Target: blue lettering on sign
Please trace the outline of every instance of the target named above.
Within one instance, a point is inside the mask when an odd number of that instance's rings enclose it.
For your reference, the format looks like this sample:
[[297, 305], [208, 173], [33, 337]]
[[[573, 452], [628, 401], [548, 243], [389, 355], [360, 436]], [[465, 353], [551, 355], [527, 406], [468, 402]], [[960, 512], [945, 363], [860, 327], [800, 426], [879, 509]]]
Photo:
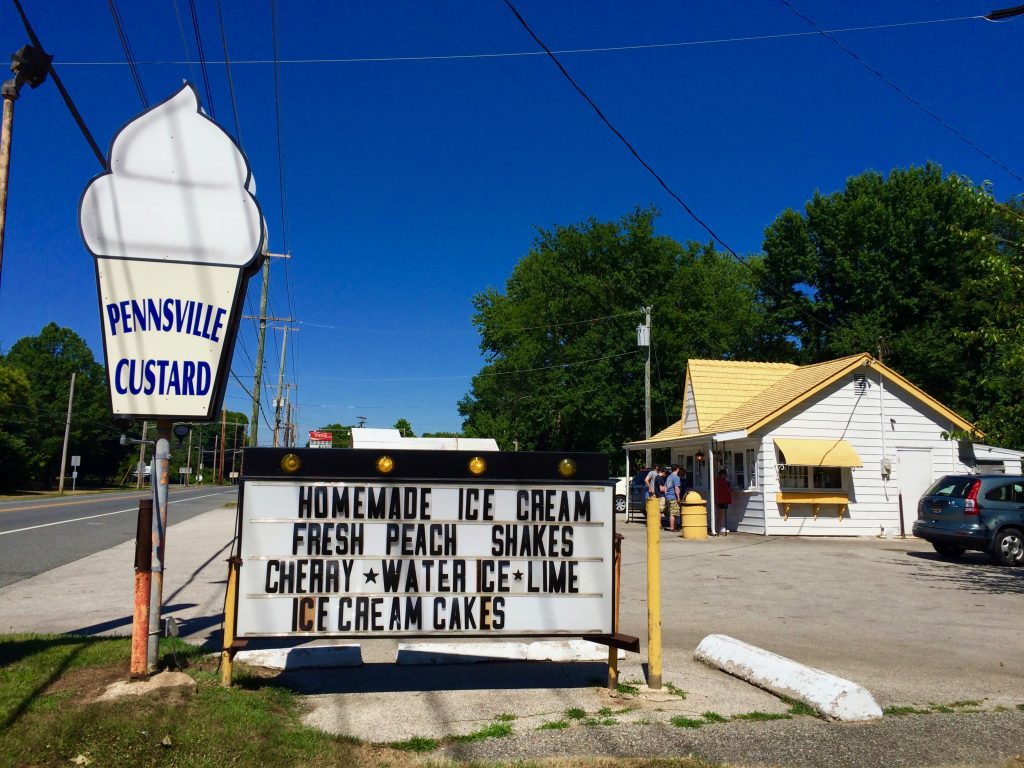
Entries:
[[105, 305], [108, 327], [111, 336], [140, 332], [172, 332], [192, 335], [219, 343], [228, 310], [195, 300], [169, 299], [148, 299], [112, 302]]
[[121, 395], [153, 395], [204, 396], [209, 393], [212, 381], [212, 371], [209, 363], [205, 361], [182, 361], [161, 359], [139, 360], [131, 358], [123, 358], [116, 363], [114, 370], [114, 390]]

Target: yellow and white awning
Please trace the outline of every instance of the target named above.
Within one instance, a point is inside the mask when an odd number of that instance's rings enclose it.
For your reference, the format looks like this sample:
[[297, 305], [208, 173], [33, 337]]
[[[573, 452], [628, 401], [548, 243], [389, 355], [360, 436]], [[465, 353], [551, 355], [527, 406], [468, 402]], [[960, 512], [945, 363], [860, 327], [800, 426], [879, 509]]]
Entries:
[[820, 439], [785, 438], [775, 438], [773, 442], [781, 455], [781, 462], [788, 465], [799, 466], [844, 467], [863, 467], [860, 457], [847, 440], [843, 439], [824, 440]]

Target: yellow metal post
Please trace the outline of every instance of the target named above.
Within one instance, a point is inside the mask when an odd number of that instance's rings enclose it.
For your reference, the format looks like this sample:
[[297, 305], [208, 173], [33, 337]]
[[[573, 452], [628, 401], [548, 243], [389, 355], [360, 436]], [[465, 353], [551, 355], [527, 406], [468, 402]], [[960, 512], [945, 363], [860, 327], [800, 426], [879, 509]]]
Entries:
[[649, 656], [648, 687], [656, 690], [662, 688], [661, 627], [660, 571], [660, 541], [661, 521], [660, 506], [657, 498], [651, 497], [646, 501], [647, 535], [647, 592], [648, 614], [648, 652]]
[[228, 559], [229, 565], [229, 571], [226, 591], [223, 645], [221, 660], [221, 686], [230, 688], [232, 684], [232, 668], [234, 651], [233, 646], [235, 638], [236, 616], [236, 600], [239, 560], [236, 556]]

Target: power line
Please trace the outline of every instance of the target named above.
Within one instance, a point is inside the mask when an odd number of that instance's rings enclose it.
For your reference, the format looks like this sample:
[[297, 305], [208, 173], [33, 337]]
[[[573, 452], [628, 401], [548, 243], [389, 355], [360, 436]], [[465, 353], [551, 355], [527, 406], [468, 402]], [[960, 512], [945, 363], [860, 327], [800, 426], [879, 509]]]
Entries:
[[242, 138], [231, 69], [221, 5], [221, 0], [216, 0], [217, 11], [223, 51], [233, 117], [235, 128], [235, 136], [240, 148], [242, 145]]
[[[564, 49], [554, 50], [555, 55], [572, 55], [592, 53], [609, 53], [755, 42], [817, 36], [819, 32], [791, 32], [782, 33], [629, 45]], [[542, 51], [514, 51], [509, 52], [405, 56], [288, 59], [278, 59], [276, 63], [284, 65], [351, 64], [376, 63], [448, 61], [483, 59], [524, 58], [547, 55]], [[984, 15], [965, 16], [838, 28], [825, 30], [831, 34], [872, 31], [986, 19]], [[88, 66], [120, 65], [124, 62], [112, 61], [73, 61], [61, 65]], [[150, 66], [179, 65], [194, 63], [189, 61], [159, 60], [148, 60], [137, 63]], [[247, 59], [232, 62], [237, 65], [274, 65], [276, 60]], [[211, 65], [224, 63], [211, 61]]]
[[118, 36], [120, 40], [131, 75], [143, 106], [148, 108], [148, 101], [140, 75], [134, 57], [127, 34], [122, 21], [116, 0], [108, 0], [108, 6], [111, 13]]
[[277, 136], [277, 149], [279, 169], [279, 185], [282, 226], [282, 237], [283, 253], [288, 254], [288, 247], [287, 243], [288, 231], [286, 180], [283, 144], [283, 125], [281, 105], [280, 80], [280, 71], [278, 21], [278, 11], [277, 0], [270, 0], [272, 33], [275, 111]]
[[944, 128], [970, 147], [976, 152], [1019, 181], [1024, 182], [1024, 177], [1019, 175], [989, 153], [960, 131], [908, 93], [873, 66], [869, 64], [856, 53], [837, 39], [833, 35], [819, 27], [817, 23], [796, 8], [787, 0], [778, 0], [781, 4], [816, 30], [819, 35], [823, 36], [914, 106], [937, 122]]
[[[51, 61], [49, 68], [49, 74], [79, 128], [102, 167], [106, 168], [106, 157], [99, 147], [85, 123], [80, 113], [58, 75]], [[41, 51], [45, 50], [31, 26], [19, 0], [13, 1], [28, 35], [34, 46]]]
[[180, 36], [185, 54], [185, 64], [187, 61], [192, 82], [198, 82], [195, 72], [194, 65], [191, 59], [191, 53], [189, 48], [179, 7], [178, 0], [172, 0]]
[[[754, 268], [712, 230], [708, 224], [703, 221], [641, 156], [631, 143], [611, 122], [593, 100], [572, 77], [552, 51], [535, 33], [510, 0], [503, 1], [531, 37], [544, 50], [563, 76], [590, 106], [599, 118], [658, 183], [672, 199], [676, 201], [691, 218], [698, 224], [739, 263], [756, 276]], [[798, 309], [799, 314], [826, 330], [834, 330], [834, 326]], [[783, 299], [789, 298], [773, 286], [765, 286], [770, 292]]]
[[201, 36], [199, 23], [194, 0], [189, 0], [189, 4], [194, 33], [196, 41], [200, 69], [207, 98], [207, 105], [210, 114], [215, 120], [215, 108], [209, 81], [204, 51]]

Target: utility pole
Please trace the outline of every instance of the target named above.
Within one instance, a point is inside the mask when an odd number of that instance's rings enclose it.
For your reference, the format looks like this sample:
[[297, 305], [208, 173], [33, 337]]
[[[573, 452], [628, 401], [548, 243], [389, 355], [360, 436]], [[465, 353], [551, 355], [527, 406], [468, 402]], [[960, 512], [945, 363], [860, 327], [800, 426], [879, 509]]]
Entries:
[[[40, 46], [26, 45], [11, 56], [12, 61], [11, 70], [16, 76], [2, 84], [3, 107], [2, 124], [0, 124], [0, 270], [2, 270], [10, 161], [13, 130], [14, 102], [18, 99], [22, 85], [28, 83], [33, 90], [44, 82], [49, 71], [53, 57], [45, 53]], [[60, 485], [63, 486], [63, 471]]]
[[187, 460], [186, 465], [186, 488], [189, 484], [190, 476], [193, 473], [191, 456], [192, 442], [192, 431], [190, 427], [188, 438]]
[[220, 440], [220, 451], [219, 472], [218, 479], [221, 484], [223, 483], [224, 467], [225, 460], [224, 456], [225, 450], [226, 426], [226, 408], [222, 408], [222, 418]]
[[141, 489], [143, 479], [145, 463], [145, 450], [148, 427], [148, 421], [144, 420], [143, 424], [140, 444], [139, 461], [137, 468], [137, 489]]
[[72, 407], [75, 384], [76, 373], [72, 371], [70, 385], [66, 423], [61, 462], [61, 468], [59, 484], [59, 494], [63, 496], [67, 454], [72, 412]]
[[[651, 314], [652, 306], [642, 308], [645, 314], [645, 324], [637, 327], [637, 340], [638, 346], [646, 348], [645, 365], [645, 439], [650, 439], [652, 432], [651, 399], [651, 335], [652, 321]], [[652, 450], [648, 447], [645, 451], [645, 466], [650, 467], [652, 463]]]
[[[248, 319], [259, 319], [259, 327], [257, 353], [255, 362], [253, 396], [251, 419], [251, 431], [249, 444], [254, 447], [258, 445], [258, 428], [260, 409], [261, 388], [264, 358], [266, 330], [268, 318], [266, 313], [268, 300], [271, 258], [290, 258], [290, 254], [275, 254], [264, 251], [263, 256], [264, 260], [262, 268], [262, 281], [259, 316], [255, 318], [251, 316], [243, 316]], [[286, 322], [293, 322], [290, 318]]]
[[276, 396], [274, 404], [275, 415], [274, 422], [273, 447], [279, 446], [279, 434], [281, 418], [281, 401], [285, 363], [287, 336], [289, 330], [298, 331], [298, 328], [290, 328], [287, 324], [282, 326], [283, 334], [280, 365]]

